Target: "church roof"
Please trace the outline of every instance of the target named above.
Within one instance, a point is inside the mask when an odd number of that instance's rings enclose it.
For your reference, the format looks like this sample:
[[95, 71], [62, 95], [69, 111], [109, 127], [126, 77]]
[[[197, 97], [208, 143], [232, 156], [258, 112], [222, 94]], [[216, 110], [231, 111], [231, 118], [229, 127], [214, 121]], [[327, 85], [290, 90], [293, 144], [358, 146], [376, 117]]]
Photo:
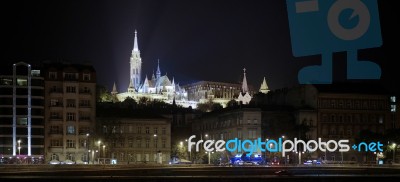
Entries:
[[163, 76], [162, 76], [157, 80], [156, 85], [157, 87], [162, 86], [172, 86], [172, 84], [168, 77], [165, 75]]
[[262, 93], [266, 93], [269, 92], [269, 88], [266, 82], [265, 76], [263, 80], [263, 81], [260, 87], [260, 90], [258, 90]]

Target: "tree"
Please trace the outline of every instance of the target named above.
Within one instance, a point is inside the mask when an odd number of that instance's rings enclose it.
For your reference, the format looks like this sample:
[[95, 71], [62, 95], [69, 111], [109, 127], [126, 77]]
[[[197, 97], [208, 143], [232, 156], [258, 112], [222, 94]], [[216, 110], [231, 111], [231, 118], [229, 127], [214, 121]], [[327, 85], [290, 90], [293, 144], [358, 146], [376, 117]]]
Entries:
[[110, 93], [105, 86], [101, 85], [98, 84], [96, 87], [96, 98], [97, 102], [112, 102], [112, 97]]
[[235, 100], [234, 99], [230, 100], [227, 104], [227, 107], [230, 108], [235, 108], [239, 106], [238, 102]]

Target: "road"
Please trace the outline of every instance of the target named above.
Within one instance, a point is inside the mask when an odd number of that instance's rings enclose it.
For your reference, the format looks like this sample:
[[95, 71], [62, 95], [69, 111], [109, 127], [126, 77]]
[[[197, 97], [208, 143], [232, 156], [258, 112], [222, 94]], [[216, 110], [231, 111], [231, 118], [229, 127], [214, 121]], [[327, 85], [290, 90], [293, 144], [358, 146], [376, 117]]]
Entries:
[[352, 181], [356, 180], [371, 181], [379, 181], [383, 179], [391, 179], [396, 178], [400, 179], [400, 168], [380, 167], [267, 167], [263, 166], [233, 167], [185, 166], [143, 167], [117, 166], [43, 166], [39, 167], [31, 166], [0, 166], [0, 180], [37, 181], [79, 181], [83, 180], [88, 181], [180, 181], [188, 181], [192, 182], [199, 181], [208, 181], [206, 182], [216, 181], [220, 182], [225, 181], [244, 181], [248, 180], [255, 181], [310, 181], [314, 182], [321, 181]]

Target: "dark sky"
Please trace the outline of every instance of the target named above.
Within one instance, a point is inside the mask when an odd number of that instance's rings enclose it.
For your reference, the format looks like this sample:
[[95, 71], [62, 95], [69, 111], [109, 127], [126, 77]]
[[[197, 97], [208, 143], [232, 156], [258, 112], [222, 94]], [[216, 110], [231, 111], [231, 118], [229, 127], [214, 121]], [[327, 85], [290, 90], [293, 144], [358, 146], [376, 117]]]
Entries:
[[[175, 78], [176, 82], [183, 84], [201, 80], [232, 82], [240, 81], [244, 66], [247, 70], [248, 82], [258, 88], [265, 75], [271, 89], [276, 89], [297, 84], [297, 73], [302, 67], [319, 63], [320, 56], [310, 56], [296, 59], [292, 56], [288, 21], [285, 0], [227, 0], [223, 1], [209, 0], [167, 0], [163, 1], [149, 0], [110, 1], [100, 0], [62, 1], [14, 1], [4, 4], [2, 13], [3, 47], [3, 66], [15, 62], [22, 61], [33, 63], [43, 60], [68, 60], [75, 63], [92, 62], [97, 72], [98, 78], [97, 82], [111, 89], [112, 83], [116, 81], [120, 91], [127, 89], [129, 74], [129, 59], [133, 46], [134, 32], [137, 28], [139, 46], [143, 63], [143, 77], [152, 73], [159, 58], [162, 73]], [[391, 1], [378, 0], [380, 13], [383, 41], [383, 47], [359, 51], [360, 57], [373, 60], [383, 68], [381, 81], [387, 89], [396, 91], [394, 85], [399, 83], [398, 68], [394, 66], [397, 56], [396, 52], [399, 29], [395, 27], [399, 24], [396, 7]], [[345, 80], [345, 52], [334, 54], [334, 80], [339, 81]]]

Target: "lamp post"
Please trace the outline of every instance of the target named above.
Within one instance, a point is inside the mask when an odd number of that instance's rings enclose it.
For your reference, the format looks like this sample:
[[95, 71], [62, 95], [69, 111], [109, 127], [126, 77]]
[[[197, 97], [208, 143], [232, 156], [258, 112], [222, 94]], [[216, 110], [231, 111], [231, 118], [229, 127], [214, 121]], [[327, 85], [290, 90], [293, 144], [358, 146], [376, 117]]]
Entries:
[[155, 150], [156, 154], [156, 163], [159, 163], [159, 158], [157, 148], [158, 142], [157, 138], [157, 134], [152, 135], [154, 136], [155, 149], [157, 150]]
[[[285, 166], [287, 162], [286, 161], [287, 157], [286, 159], [286, 156], [282, 156], [284, 157]], [[281, 137], [283, 140], [284, 142], [285, 137], [283, 134]]]
[[396, 147], [396, 143], [394, 143], [392, 144], [393, 150], [393, 162], [391, 163], [395, 163], [395, 155]]
[[[189, 161], [193, 161], [191, 159], [191, 151], [190, 149], [189, 156]], [[185, 140], [186, 144], [188, 141], [186, 138]], [[191, 146], [190, 145], [190, 147], [191, 147]]]
[[101, 153], [103, 153], [103, 157], [107, 156], [105, 155], [105, 151], [106, 145], [103, 145], [102, 148], [103, 148], [103, 152]]
[[87, 153], [87, 157], [86, 161], [87, 159], [87, 164], [91, 163], [90, 162], [90, 156], [89, 151], [90, 153], [89, 148], [89, 138], [90, 134], [88, 133], [87, 132], [86, 137], [87, 137], [85, 141], [86, 153]]
[[99, 152], [97, 156], [98, 156], [97, 158], [98, 160], [98, 164], [101, 156], [101, 150], [100, 152], [101, 148], [101, 140], [100, 140], [96, 143], [98, 143], [98, 148], [99, 146], [98, 152]]
[[21, 145], [21, 140], [19, 138], [18, 143], [18, 155], [20, 155]]
[[211, 152], [206, 152], [207, 155], [208, 153], [208, 164], [210, 164], [210, 156]]

